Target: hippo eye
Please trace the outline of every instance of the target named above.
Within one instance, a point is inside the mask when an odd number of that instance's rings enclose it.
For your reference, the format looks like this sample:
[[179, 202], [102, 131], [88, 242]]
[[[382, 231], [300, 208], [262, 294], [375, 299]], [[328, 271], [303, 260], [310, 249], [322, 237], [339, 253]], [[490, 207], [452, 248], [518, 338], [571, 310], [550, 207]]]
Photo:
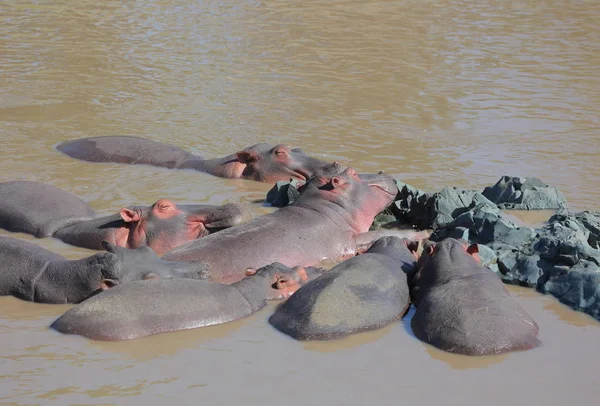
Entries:
[[159, 200], [156, 204], [157, 209], [160, 211], [167, 211], [171, 209], [172, 208], [172, 204], [170, 201], [166, 200]]

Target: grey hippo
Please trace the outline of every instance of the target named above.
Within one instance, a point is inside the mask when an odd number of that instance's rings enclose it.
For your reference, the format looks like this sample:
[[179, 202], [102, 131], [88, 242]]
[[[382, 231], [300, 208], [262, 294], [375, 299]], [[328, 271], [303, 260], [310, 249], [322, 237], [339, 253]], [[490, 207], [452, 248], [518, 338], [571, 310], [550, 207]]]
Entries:
[[126, 136], [99, 136], [72, 140], [59, 143], [57, 150], [71, 157], [92, 162], [109, 162], [131, 164], [145, 164], [173, 169], [193, 169], [224, 178], [243, 179], [272, 183], [282, 180], [296, 179], [305, 180], [325, 169], [330, 164], [307, 155], [300, 149], [292, 149], [282, 144], [274, 146], [266, 143], [257, 144], [222, 158], [206, 159], [192, 154], [176, 146], [138, 137]]
[[134, 250], [123, 248], [104, 242], [104, 246], [108, 252], [97, 254], [77, 260], [68, 260], [61, 256], [29, 242], [7, 237], [0, 237], [0, 295], [10, 295], [29, 301], [47, 303], [78, 303], [99, 292], [128, 281], [178, 278], [205, 279], [209, 277], [210, 268], [202, 262], [172, 262], [161, 259], [148, 247], [141, 247]]
[[47, 184], [28, 181], [11, 181], [0, 183], [0, 227], [13, 232], [23, 232], [39, 237], [53, 236], [69, 244], [91, 249], [102, 249], [101, 241], [108, 241], [122, 247], [133, 248], [148, 245], [160, 255], [184, 243], [248, 220], [250, 216], [246, 207], [238, 203], [232, 203], [220, 206], [206, 205], [178, 205], [166, 199], [159, 200], [151, 206], [131, 206], [123, 208], [116, 214], [96, 218], [94, 212], [87, 203], [71, 193]]
[[320, 270], [309, 267], [305, 268], [299, 267], [289, 268], [279, 263], [275, 263], [257, 270], [247, 269], [247, 277], [231, 285], [227, 285], [206, 281], [175, 279], [126, 283], [95, 296], [68, 311], [51, 325], [53, 329], [66, 334], [76, 334], [97, 340], [127, 340], [160, 333], [208, 326], [225, 323], [245, 317], [263, 308], [268, 300], [281, 300], [287, 298], [302, 285], [319, 274]]
[[410, 300], [407, 276], [415, 271], [417, 258], [416, 253], [408, 249], [409, 243], [415, 251], [417, 244], [395, 237], [381, 237], [365, 253], [354, 257], [339, 264], [323, 275], [303, 286], [293, 296], [280, 306], [269, 319], [269, 323], [282, 332], [298, 340], [325, 340], [338, 338], [355, 333], [380, 328], [394, 321], [402, 318], [409, 306]]
[[417, 271], [413, 279], [412, 298], [417, 308], [411, 322], [415, 336], [421, 340], [445, 351], [469, 355], [488, 355], [517, 350], [526, 350], [540, 345], [537, 337], [538, 325], [511, 296], [499, 277], [489, 269], [481, 265], [476, 244], [468, 245], [467, 241], [448, 238], [436, 244], [428, 243], [419, 259]]
[[[392, 203], [397, 192], [394, 180], [385, 174], [371, 175], [358, 175], [355, 170], [335, 162], [322, 174], [311, 178], [302, 189], [300, 196], [293, 203], [274, 212], [256, 218], [248, 222], [182, 245], [165, 254], [163, 258], [174, 261], [187, 260], [201, 260], [211, 264], [213, 281], [231, 283], [243, 278], [246, 268], [259, 268], [275, 262], [280, 262], [287, 266], [313, 266], [324, 260], [339, 261], [350, 257], [382, 235], [378, 232], [368, 232], [375, 216]], [[384, 230], [383, 232], [413, 238], [417, 233], [410, 231]]]

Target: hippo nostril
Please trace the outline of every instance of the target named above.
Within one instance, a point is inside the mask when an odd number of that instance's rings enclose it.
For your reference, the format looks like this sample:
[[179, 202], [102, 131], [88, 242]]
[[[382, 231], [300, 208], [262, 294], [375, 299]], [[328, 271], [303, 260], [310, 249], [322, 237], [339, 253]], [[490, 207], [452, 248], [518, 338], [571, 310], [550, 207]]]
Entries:
[[384, 171], [379, 171], [378, 174], [380, 175], [384, 175], [385, 174]]

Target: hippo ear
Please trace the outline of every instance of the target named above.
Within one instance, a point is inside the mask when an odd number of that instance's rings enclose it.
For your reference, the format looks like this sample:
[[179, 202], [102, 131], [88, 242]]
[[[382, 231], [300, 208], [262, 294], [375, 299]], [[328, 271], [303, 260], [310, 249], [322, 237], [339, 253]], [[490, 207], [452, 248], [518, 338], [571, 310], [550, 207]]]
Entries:
[[247, 276], [251, 276], [255, 274], [256, 274], [257, 270], [258, 269], [251, 268], [247, 268], [245, 272], [246, 277]]
[[481, 264], [481, 259], [478, 254], [479, 252], [478, 245], [476, 244], [471, 244], [466, 248], [466, 252], [471, 255], [476, 262], [480, 264]]
[[479, 253], [478, 245], [476, 244], [471, 244], [466, 248], [466, 252], [470, 254], [470, 255], [474, 255]]
[[294, 270], [299, 277], [300, 277], [301, 281], [306, 281], [309, 279], [305, 268], [298, 266], [299, 267], [295, 267]]
[[254, 162], [256, 157], [251, 153], [247, 151], [241, 151], [236, 153], [236, 158], [239, 162], [244, 163], [249, 163]]
[[331, 186], [334, 189], [341, 186], [345, 183], [344, 179], [343, 179], [339, 177], [336, 176], [332, 177], [329, 183]]
[[281, 275], [279, 276], [278, 276], [276, 281], [272, 284], [272, 288], [279, 290], [285, 289], [293, 285], [293, 281], [287, 276]]
[[120, 211], [120, 216], [124, 222], [133, 222], [138, 221], [140, 220], [140, 216], [138, 212], [134, 210], [132, 210], [128, 208], [122, 208]]

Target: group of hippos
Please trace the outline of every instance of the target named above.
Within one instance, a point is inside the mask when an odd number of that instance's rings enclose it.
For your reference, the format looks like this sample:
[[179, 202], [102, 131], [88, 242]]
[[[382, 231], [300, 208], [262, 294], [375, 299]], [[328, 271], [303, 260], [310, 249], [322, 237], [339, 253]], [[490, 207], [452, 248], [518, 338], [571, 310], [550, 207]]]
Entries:
[[[152, 165], [175, 169], [194, 169], [225, 178], [237, 178], [271, 183], [293, 179], [303, 182], [299, 195], [293, 203], [275, 211], [252, 219], [244, 205], [232, 202], [221, 206], [179, 205], [163, 198], [150, 206], [128, 206], [111, 216], [97, 217], [88, 204], [68, 192], [46, 184], [28, 181], [0, 182], [0, 227], [8, 231], [28, 233], [37, 237], [55, 237], [67, 243], [104, 252], [73, 261], [26, 241], [0, 236], [0, 295], [10, 295], [38, 303], [77, 303], [50, 326], [61, 333], [76, 334], [99, 340], [126, 340], [159, 333], [215, 325], [248, 316], [265, 306], [267, 300], [285, 300], [268, 320], [271, 326], [298, 340], [327, 340], [378, 328], [403, 318], [412, 302], [417, 309], [410, 323], [416, 338], [443, 350], [470, 355], [486, 355], [537, 347], [538, 325], [511, 296], [499, 277], [481, 264], [476, 245], [461, 239], [447, 238], [436, 243], [427, 240], [428, 231], [389, 229], [369, 231], [375, 217], [393, 202], [398, 192], [394, 179], [384, 173], [362, 174], [338, 162], [330, 163], [307, 156], [303, 151], [282, 145], [257, 144], [220, 159], [203, 159], [177, 147], [137, 137], [112, 136], [78, 139], [61, 143], [56, 148], [68, 156], [86, 161]], [[325, 260], [339, 263], [328, 272], [318, 267]]]

